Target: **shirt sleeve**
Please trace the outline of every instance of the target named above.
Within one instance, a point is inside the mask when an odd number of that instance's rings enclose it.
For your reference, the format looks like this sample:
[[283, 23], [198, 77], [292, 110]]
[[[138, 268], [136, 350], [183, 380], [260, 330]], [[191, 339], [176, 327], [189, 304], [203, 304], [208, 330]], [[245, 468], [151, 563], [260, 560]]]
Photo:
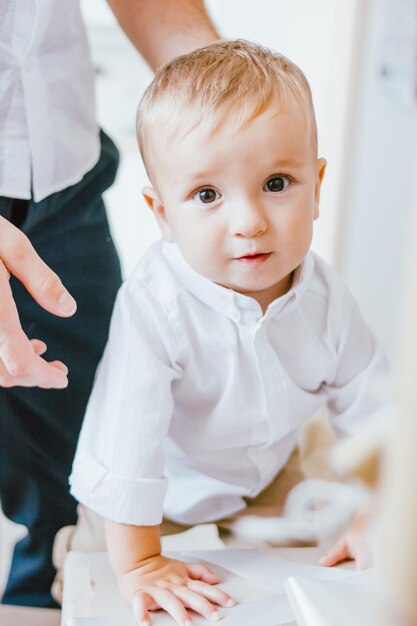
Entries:
[[100, 515], [116, 522], [137, 525], [159, 525], [162, 520], [163, 502], [166, 490], [163, 447], [173, 411], [172, 382], [181, 376], [180, 368], [172, 363], [173, 338], [169, 346], [170, 329], [167, 316], [145, 287], [134, 290], [127, 283], [121, 288], [116, 301], [111, 323], [109, 340], [99, 366], [81, 431], [70, 479], [72, 496]]
[[326, 391], [331, 421], [339, 435], [352, 435], [362, 430], [368, 421], [376, 418], [377, 414], [386, 414], [387, 408], [391, 403], [393, 394], [391, 377], [385, 355], [379, 343], [364, 321], [358, 306], [348, 289], [344, 289], [342, 301], [341, 323], [336, 331], [336, 339], [337, 364], [333, 379], [326, 384]]

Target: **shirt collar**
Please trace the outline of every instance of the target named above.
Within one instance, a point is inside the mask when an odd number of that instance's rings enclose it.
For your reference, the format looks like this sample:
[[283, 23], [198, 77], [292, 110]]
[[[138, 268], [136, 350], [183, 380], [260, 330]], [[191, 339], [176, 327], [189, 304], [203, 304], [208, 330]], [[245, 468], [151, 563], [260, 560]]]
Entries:
[[[178, 281], [188, 291], [211, 308], [216, 310], [237, 323], [248, 310], [259, 320], [262, 316], [262, 311], [257, 301], [253, 298], [217, 284], [203, 276], [191, 268], [185, 260], [175, 243], [163, 241], [161, 247], [162, 254]], [[275, 317], [290, 305], [294, 304], [300, 300], [309, 284], [313, 272], [314, 262], [313, 253], [309, 252], [301, 264], [294, 272], [293, 283], [288, 292], [270, 304], [265, 314], [265, 318], [270, 317]]]

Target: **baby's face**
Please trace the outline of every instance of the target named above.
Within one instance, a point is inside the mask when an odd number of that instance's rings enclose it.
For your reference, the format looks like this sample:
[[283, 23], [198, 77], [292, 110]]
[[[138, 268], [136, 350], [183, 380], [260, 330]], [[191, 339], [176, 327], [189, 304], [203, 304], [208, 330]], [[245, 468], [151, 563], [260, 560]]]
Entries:
[[200, 274], [221, 285], [255, 298], [265, 310], [269, 303], [290, 289], [293, 270], [297, 268], [307, 253], [311, 244], [313, 220], [318, 217], [319, 190], [326, 162], [315, 157], [310, 133], [305, 118], [297, 106], [280, 111], [272, 106], [246, 126], [232, 132], [222, 128], [213, 134], [201, 125], [185, 137], [166, 144], [157, 139], [150, 145], [149, 160], [155, 172], [155, 188], [145, 188], [145, 197], [154, 210], [165, 238], [176, 243], [189, 265]]

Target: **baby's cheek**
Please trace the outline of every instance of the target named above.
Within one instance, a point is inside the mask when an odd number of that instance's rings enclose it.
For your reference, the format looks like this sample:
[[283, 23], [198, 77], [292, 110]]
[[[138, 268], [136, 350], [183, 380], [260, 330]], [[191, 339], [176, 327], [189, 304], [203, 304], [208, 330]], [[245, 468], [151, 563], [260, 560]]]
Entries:
[[311, 235], [313, 231], [313, 221], [314, 216], [313, 212], [310, 208], [301, 212], [296, 212], [292, 215], [288, 224], [289, 229], [293, 238], [302, 241], [308, 239]]

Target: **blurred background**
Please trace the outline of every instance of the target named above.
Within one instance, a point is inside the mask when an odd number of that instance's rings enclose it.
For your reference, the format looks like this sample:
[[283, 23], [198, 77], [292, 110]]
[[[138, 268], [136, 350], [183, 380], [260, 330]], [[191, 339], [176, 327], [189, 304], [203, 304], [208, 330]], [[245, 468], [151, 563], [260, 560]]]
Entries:
[[[407, 275], [408, 248], [416, 243], [412, 220], [417, 204], [417, 0], [234, 0], [206, 0], [206, 5], [221, 34], [226, 38], [242, 37], [259, 42], [290, 57], [303, 69], [312, 86], [319, 131], [319, 151], [328, 161], [321, 203], [321, 215], [316, 227], [313, 248], [341, 274], [358, 301], [366, 319], [381, 340], [391, 361], [395, 363], [402, 322], [403, 304], [408, 286], [416, 287], [416, 277]], [[81, 0], [96, 72], [98, 120], [117, 143], [121, 153], [121, 165], [116, 183], [106, 197], [113, 234], [122, 259], [124, 275], [128, 275], [143, 252], [159, 235], [156, 223], [141, 196], [141, 189], [148, 181], [137, 150], [134, 125], [136, 106], [152, 75], [121, 31], [104, 0]], [[0, 581], [6, 573], [8, 549], [2, 541]]]

